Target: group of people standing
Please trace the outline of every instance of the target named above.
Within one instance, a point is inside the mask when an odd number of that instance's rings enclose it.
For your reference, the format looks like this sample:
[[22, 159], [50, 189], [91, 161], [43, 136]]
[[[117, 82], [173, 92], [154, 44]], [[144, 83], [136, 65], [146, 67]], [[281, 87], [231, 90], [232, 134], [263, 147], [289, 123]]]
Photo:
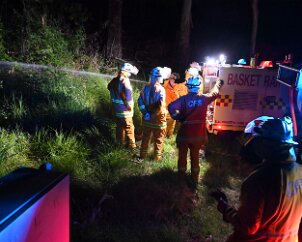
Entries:
[[[187, 164], [187, 154], [190, 149], [191, 167], [191, 176], [194, 182], [198, 183], [199, 173], [199, 152], [203, 147], [207, 141], [205, 121], [207, 108], [207, 105], [217, 97], [223, 83], [220, 79], [208, 94], [203, 94], [203, 83], [200, 75], [201, 67], [197, 62], [193, 62], [186, 71], [185, 82], [181, 83], [175, 83], [179, 78], [179, 74], [171, 71], [171, 69], [166, 67], [157, 67], [153, 69], [149, 75], [149, 81], [142, 89], [139, 97], [137, 101], [139, 109], [142, 114], [142, 121], [143, 133], [139, 156], [136, 161], [141, 162], [148, 156], [148, 150], [151, 139], [153, 139], [154, 149], [153, 159], [159, 162], [162, 158], [162, 148], [165, 137], [171, 137], [174, 133], [176, 121], [180, 121], [180, 128], [179, 128], [176, 141], [179, 152], [178, 161], [178, 171], [182, 174], [186, 174]], [[128, 63], [124, 63], [121, 67], [119, 74], [108, 84], [108, 88], [114, 108], [117, 127], [116, 130], [116, 136], [117, 140], [131, 149], [136, 148], [133, 120], [133, 103], [132, 89], [129, 78], [131, 74], [137, 74], [139, 69]]]
[[[294, 147], [298, 144], [293, 139], [293, 125], [290, 117], [278, 118], [264, 116], [251, 121], [244, 131], [250, 135], [243, 147], [250, 147], [257, 156], [262, 159], [262, 164], [257, 167], [244, 181], [241, 188], [240, 201], [240, 206], [236, 208], [229, 205], [226, 194], [220, 190], [210, 193], [218, 201], [217, 210], [222, 213], [224, 221], [231, 224], [235, 230], [226, 242], [293, 242], [302, 241], [302, 228], [300, 224], [302, 215], [302, 165], [297, 163]], [[181, 175], [186, 173], [187, 163], [187, 154], [190, 150], [191, 168], [191, 178], [197, 184], [199, 176], [199, 152], [207, 142], [205, 119], [208, 105], [217, 97], [223, 81], [218, 79], [215, 85], [209, 93], [203, 94], [202, 79], [199, 74], [200, 66], [194, 61], [187, 70], [184, 84], [176, 84], [177, 74], [172, 72], [169, 68], [156, 67], [151, 71], [149, 81], [142, 89], [137, 102], [142, 115], [143, 135], [139, 158], [141, 162], [147, 155], [148, 147], [152, 136], [154, 145], [154, 160], [160, 161], [162, 157], [162, 145], [165, 137], [173, 135], [176, 120], [180, 122], [180, 127], [177, 134], [176, 143], [179, 151], [178, 160], [178, 171]], [[124, 144], [128, 140], [127, 146], [132, 149], [136, 148], [133, 120], [132, 122], [134, 104], [132, 94], [132, 88], [129, 80], [130, 74], [137, 74], [137, 68], [128, 63], [123, 64], [117, 77], [112, 80], [108, 85], [115, 114], [117, 127], [116, 132], [117, 140]]]

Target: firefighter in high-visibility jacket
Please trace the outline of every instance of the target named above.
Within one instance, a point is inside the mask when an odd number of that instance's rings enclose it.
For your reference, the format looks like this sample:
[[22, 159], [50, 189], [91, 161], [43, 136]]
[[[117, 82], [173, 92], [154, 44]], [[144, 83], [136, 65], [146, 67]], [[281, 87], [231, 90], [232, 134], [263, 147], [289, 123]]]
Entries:
[[[180, 84], [175, 83], [175, 80], [179, 79], [179, 74], [174, 72], [170, 74], [169, 80], [164, 83], [164, 87], [166, 92], [166, 106], [167, 108], [169, 104], [179, 98], [180, 96], [178, 89], [178, 85]], [[167, 109], [167, 118], [166, 116], [167, 126], [166, 135], [168, 138], [173, 136], [176, 123], [176, 120], [172, 119]]]
[[199, 152], [206, 143], [207, 142], [206, 123], [206, 118], [207, 106], [216, 98], [223, 83], [223, 80], [218, 80], [212, 90], [206, 94], [200, 94], [199, 90], [201, 83], [200, 79], [197, 77], [192, 77], [188, 79], [187, 84], [186, 83], [189, 93], [186, 95], [181, 97], [169, 105], [168, 108], [171, 117], [181, 122], [181, 125], [177, 135], [176, 141], [179, 153], [178, 160], [178, 172], [181, 174], [185, 174], [187, 169], [187, 156], [188, 150], [190, 150], [191, 166], [191, 176], [194, 182], [197, 183], [199, 178], [199, 173], [200, 169], [199, 164]]
[[138, 101], [138, 105], [141, 112], [143, 116], [143, 134], [139, 159], [142, 160], [146, 158], [148, 151], [148, 147], [153, 134], [154, 148], [154, 160], [160, 161], [162, 157], [162, 147], [166, 132], [166, 115], [165, 90], [162, 84], [164, 79], [168, 78], [171, 73], [171, 69], [169, 68], [156, 67], [151, 71], [150, 75], [150, 79], [148, 83], [143, 88], [140, 94]]
[[133, 109], [134, 105], [133, 101], [132, 88], [129, 78], [132, 74], [138, 74], [138, 69], [134, 66], [128, 63], [124, 63], [121, 67], [120, 71], [117, 77], [111, 80], [108, 85], [108, 89], [110, 92], [111, 101], [113, 106], [114, 111], [114, 115], [116, 119], [116, 137], [117, 141], [121, 142], [121, 144], [126, 145], [126, 141], [128, 143], [127, 146], [132, 149], [136, 148], [134, 128], [133, 121]]
[[227, 196], [220, 190], [211, 193], [218, 202], [218, 209], [223, 215], [224, 221], [233, 225], [234, 231], [232, 235], [227, 239], [227, 242], [298, 242], [298, 230], [302, 215], [302, 165], [297, 163], [294, 148], [298, 143], [293, 140], [293, 125], [290, 117], [283, 118], [271, 118], [261, 123], [252, 121], [254, 125], [252, 132], [253, 139], [249, 141], [249, 144], [257, 155], [263, 159], [262, 164], [255, 169], [244, 181], [241, 186], [240, 205], [238, 209], [228, 205]]

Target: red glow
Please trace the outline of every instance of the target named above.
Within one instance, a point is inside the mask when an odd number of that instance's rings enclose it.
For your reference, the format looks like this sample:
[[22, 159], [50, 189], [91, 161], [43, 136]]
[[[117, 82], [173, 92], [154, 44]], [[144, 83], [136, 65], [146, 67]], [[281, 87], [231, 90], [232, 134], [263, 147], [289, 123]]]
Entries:
[[271, 61], [262, 61], [259, 66], [263, 68], [273, 67], [273, 62]]

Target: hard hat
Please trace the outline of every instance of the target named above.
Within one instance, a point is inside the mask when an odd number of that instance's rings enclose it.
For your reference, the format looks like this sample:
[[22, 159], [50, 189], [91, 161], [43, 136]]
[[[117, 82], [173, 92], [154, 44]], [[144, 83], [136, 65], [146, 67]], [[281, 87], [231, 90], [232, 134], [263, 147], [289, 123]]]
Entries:
[[198, 86], [198, 89], [201, 84], [201, 82], [200, 78], [196, 77], [190, 77], [187, 81], [185, 85], [190, 89], [191, 88], [197, 88]]
[[285, 117], [283, 118], [270, 118], [263, 122], [258, 126], [253, 128], [253, 136], [265, 138], [272, 140], [279, 141], [277, 142], [293, 145], [297, 145], [298, 143], [293, 140], [293, 125], [292, 121], [290, 117]]
[[123, 65], [122, 63], [121, 70], [121, 71], [125, 71], [135, 75], [139, 74], [138, 73], [138, 69], [134, 66], [129, 63], [124, 63]]
[[199, 74], [199, 70], [195, 68], [190, 68], [185, 72], [187, 73], [193, 76], [193, 77], [197, 77]]
[[162, 77], [164, 79], [168, 79], [171, 74], [171, 69], [167, 67], [155, 67], [157, 68], [153, 68], [150, 74], [151, 77], [157, 78]]
[[239, 59], [238, 62], [239, 65], [246, 65], [246, 60], [244, 59]]
[[201, 67], [198, 62], [193, 62], [190, 64], [190, 68], [194, 68], [198, 70], [199, 71], [201, 71]]
[[273, 62], [271, 61], [261, 61], [260, 65], [258, 66], [264, 68], [273, 67]]

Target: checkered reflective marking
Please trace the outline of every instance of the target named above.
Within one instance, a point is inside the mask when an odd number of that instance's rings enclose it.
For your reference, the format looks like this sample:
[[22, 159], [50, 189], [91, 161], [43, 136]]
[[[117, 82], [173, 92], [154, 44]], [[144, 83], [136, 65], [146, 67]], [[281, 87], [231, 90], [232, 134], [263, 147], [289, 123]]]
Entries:
[[261, 100], [260, 101], [260, 107], [264, 108], [262, 109], [277, 110], [286, 110], [287, 106], [285, 101], [284, 101], [282, 97], [277, 97], [273, 100], [270, 100], [266, 97], [265, 97]]
[[216, 100], [216, 106], [223, 107], [231, 107], [233, 100], [230, 95], [218, 95], [217, 99]]

